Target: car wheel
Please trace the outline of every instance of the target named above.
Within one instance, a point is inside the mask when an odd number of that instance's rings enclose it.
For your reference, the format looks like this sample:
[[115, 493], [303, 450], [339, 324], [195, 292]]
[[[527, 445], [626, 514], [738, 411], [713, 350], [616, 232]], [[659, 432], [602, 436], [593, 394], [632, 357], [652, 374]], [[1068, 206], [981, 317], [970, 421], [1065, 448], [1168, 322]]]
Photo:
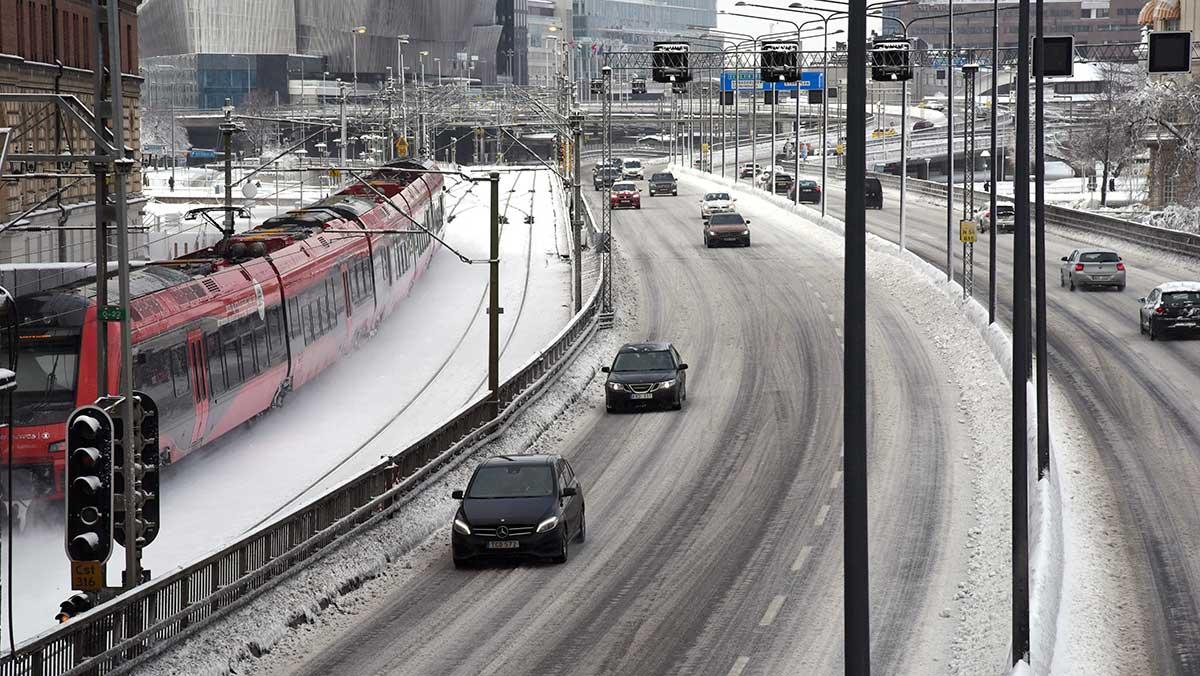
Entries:
[[576, 540], [581, 543], [586, 541], [586, 510], [581, 507], [580, 522], [579, 529]]
[[745, 247], [750, 247], [751, 243], [750, 238], [747, 237], [743, 245]]
[[1076, 290], [1076, 285], [1074, 281], [1072, 276], [1070, 279], [1069, 289], [1073, 292]]
[[559, 554], [554, 559], [554, 563], [563, 564], [567, 562], [569, 557], [569, 539], [565, 526], [562, 531]]
[[460, 570], [469, 568], [471, 564], [468, 560], [456, 557], [452, 557], [453, 559], [453, 564], [455, 568]]
[[706, 248], [712, 248], [712, 245], [710, 240], [706, 237], [704, 243]]
[[675, 400], [671, 405], [670, 409], [676, 411], [681, 410], [682, 406], [682, 398], [681, 393], [677, 393]]
[[1146, 332], [1144, 324], [1141, 316], [1139, 312], [1138, 322], [1139, 326], [1139, 334], [1144, 335]]
[[1065, 287], [1066, 285], [1065, 276], [1061, 271], [1060, 273], [1060, 287]]
[[678, 194], [678, 192], [677, 191], [673, 191], [672, 194], [673, 196], [677, 196]]
[[1125, 289], [1126, 285], [1123, 283], [1117, 285], [1116, 288], [1118, 292], [1123, 292]]
[[1155, 330], [1155, 326], [1151, 317], [1147, 322], [1147, 332], [1151, 341], [1155, 341], [1158, 337], [1158, 336]]

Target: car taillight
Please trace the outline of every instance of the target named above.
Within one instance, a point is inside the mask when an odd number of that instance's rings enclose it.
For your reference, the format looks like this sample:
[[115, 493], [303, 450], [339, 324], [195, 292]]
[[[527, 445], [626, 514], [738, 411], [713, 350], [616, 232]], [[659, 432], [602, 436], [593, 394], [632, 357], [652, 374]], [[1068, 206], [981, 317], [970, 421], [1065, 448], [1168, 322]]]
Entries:
[[1118, 263], [1116, 267], [1117, 271], [1125, 271], [1125, 265], [1122, 263]]
[[1081, 263], [1077, 263], [1075, 266], [1075, 271], [1083, 271], [1085, 266]]
[[1155, 313], [1159, 314], [1163, 314], [1165, 311], [1165, 307], [1161, 305], [1155, 308]]
[[815, 192], [821, 192], [821, 187], [819, 186], [815, 186], [814, 189]]

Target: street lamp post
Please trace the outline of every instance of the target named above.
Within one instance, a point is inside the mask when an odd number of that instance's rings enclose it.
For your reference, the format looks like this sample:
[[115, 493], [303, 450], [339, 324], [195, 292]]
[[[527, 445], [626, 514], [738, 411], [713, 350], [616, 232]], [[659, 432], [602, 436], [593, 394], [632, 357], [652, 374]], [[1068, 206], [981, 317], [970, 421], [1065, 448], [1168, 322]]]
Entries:
[[436, 64], [437, 68], [437, 82], [440, 88], [442, 83], [441, 57], [434, 57], [433, 60]]
[[353, 79], [353, 90], [355, 95], [357, 95], [358, 74], [357, 71], [357, 35], [366, 33], [366, 26], [357, 26], [351, 29], [352, 39], [352, 57]]
[[402, 127], [403, 135], [407, 142], [408, 136], [408, 115], [406, 97], [406, 70], [404, 64], [403, 45], [409, 44], [409, 34], [397, 35], [398, 75], [401, 86], [401, 107]]

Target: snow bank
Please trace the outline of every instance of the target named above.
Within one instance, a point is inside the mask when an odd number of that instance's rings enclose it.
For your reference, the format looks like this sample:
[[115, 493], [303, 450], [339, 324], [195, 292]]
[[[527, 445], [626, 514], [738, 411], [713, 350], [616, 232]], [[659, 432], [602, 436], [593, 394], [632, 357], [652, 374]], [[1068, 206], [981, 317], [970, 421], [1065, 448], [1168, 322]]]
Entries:
[[[1063, 475], [1058, 464], [1056, 425], [1052, 419], [1050, 452], [1051, 464], [1048, 479], [1037, 481], [1036, 392], [1031, 382], [1027, 394], [1029, 416], [1027, 421], [1028, 449], [1028, 481], [1031, 649], [1034, 660], [1032, 673], [1048, 674], [1054, 661], [1060, 625], [1069, 623], [1059, 613], [1064, 591], [1064, 520], [1061, 482]], [[867, 245], [871, 251], [896, 256], [905, 260], [913, 269], [927, 278], [958, 306], [963, 315], [976, 327], [1008, 380], [1012, 378], [1012, 336], [1000, 324], [989, 324], [986, 308], [973, 298], [963, 300], [961, 285], [947, 279], [944, 272], [908, 250], [901, 252], [896, 244], [867, 232]], [[830, 216], [821, 218], [819, 210], [805, 205], [795, 205], [787, 198], [754, 188], [756, 197], [794, 213], [837, 234], [845, 234], [845, 223]], [[751, 189], [744, 184], [673, 164], [672, 171], [745, 192]], [[1008, 671], [1009, 660], [1003, 665], [997, 665], [996, 671]]]

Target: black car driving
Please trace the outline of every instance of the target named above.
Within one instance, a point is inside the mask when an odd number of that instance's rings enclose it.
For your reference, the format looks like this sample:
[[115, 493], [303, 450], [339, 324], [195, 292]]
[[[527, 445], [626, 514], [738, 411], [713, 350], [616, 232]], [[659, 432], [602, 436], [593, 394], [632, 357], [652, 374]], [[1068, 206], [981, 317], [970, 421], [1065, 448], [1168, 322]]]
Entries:
[[665, 194], [678, 195], [677, 181], [673, 174], [669, 172], [659, 172], [653, 174], [648, 184], [650, 196], [660, 195]]
[[605, 385], [605, 397], [606, 411], [655, 406], [679, 410], [686, 399], [686, 371], [688, 367], [681, 359], [678, 352], [672, 344], [664, 342], [628, 343], [620, 348], [611, 366], [602, 368], [603, 372], [608, 374]]
[[451, 495], [462, 502], [452, 522], [452, 556], [455, 567], [462, 568], [474, 561], [489, 558], [530, 557], [564, 563], [568, 560], [570, 540], [585, 541], [586, 523], [583, 489], [570, 464], [559, 455], [512, 455], [489, 458], [476, 467], [465, 491], [457, 490]]
[[810, 202], [817, 205], [821, 201], [822, 191], [820, 186], [816, 181], [810, 180], [800, 180], [795, 183], [789, 196], [799, 202]]
[[594, 189], [597, 191], [610, 187], [617, 181], [621, 180], [623, 173], [621, 169], [616, 167], [600, 167], [594, 174], [593, 179]]

